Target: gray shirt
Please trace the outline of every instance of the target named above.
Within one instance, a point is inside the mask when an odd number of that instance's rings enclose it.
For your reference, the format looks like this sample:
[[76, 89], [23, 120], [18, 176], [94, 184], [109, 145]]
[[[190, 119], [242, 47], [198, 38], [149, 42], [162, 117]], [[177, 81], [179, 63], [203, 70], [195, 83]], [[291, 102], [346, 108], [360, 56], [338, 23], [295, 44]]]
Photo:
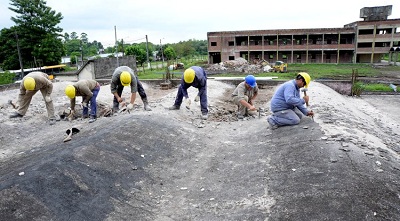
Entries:
[[123, 87], [120, 80], [120, 76], [123, 71], [126, 71], [131, 74], [131, 85], [130, 83], [131, 89], [131, 93], [136, 93], [137, 91], [137, 79], [132, 69], [126, 66], [121, 66], [117, 68], [116, 68], [113, 74], [110, 87], [111, 91], [113, 94], [116, 92], [118, 87]]
[[233, 97], [237, 96], [241, 100], [246, 98], [243, 96], [248, 96], [249, 100], [255, 95], [257, 95], [258, 91], [259, 90], [257, 85], [253, 88], [249, 89], [251, 90], [246, 89], [245, 82], [246, 81], [243, 81], [236, 87], [232, 94], [232, 98]]

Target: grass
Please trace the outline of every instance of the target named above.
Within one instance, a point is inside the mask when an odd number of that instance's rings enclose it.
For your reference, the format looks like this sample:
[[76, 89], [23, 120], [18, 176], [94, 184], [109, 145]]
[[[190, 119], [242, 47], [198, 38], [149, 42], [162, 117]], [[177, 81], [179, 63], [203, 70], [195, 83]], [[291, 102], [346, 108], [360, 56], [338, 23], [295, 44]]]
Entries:
[[[267, 77], [278, 76], [280, 80], [285, 80], [294, 78], [295, 75], [300, 72], [305, 72], [309, 73], [312, 79], [332, 79], [337, 80], [344, 79], [348, 80], [351, 79], [353, 69], [357, 69], [358, 73], [358, 76], [368, 77], [377, 76], [381, 75], [382, 68], [377, 68], [370, 64], [288, 64], [288, 73], [279, 73], [269, 72], [254, 74], [257, 77]], [[153, 79], [162, 78], [162, 75], [156, 73], [162, 72], [166, 71], [162, 69], [156, 69], [154, 70], [145, 70], [145, 72], [141, 71], [139, 73], [140, 79]], [[217, 75], [223, 77], [238, 76], [246, 76], [246, 73], [225, 73], [223, 74], [219, 74]], [[400, 71], [400, 66], [385, 66], [384, 71]], [[193, 65], [203, 66], [206, 64], [203, 62], [199, 63], [185, 64], [185, 67], [189, 67]], [[183, 72], [183, 70], [179, 70], [176, 72]], [[142, 70], [141, 67], [137, 69]]]
[[388, 92], [393, 92], [393, 89], [387, 84], [382, 84], [376, 83], [378, 84], [369, 83], [371, 84], [363, 84], [363, 90], [366, 91], [371, 91]]

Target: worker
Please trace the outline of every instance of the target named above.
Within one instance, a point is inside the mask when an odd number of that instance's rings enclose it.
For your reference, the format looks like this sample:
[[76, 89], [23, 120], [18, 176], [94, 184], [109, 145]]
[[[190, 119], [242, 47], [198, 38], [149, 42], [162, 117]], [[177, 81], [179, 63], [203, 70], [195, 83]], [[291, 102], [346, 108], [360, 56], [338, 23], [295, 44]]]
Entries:
[[185, 97], [186, 108], [190, 108], [191, 101], [188, 95], [187, 89], [192, 86], [199, 89], [197, 95], [194, 100], [195, 102], [200, 101], [202, 116], [200, 117], [204, 120], [208, 119], [208, 114], [207, 91], [207, 74], [204, 69], [198, 66], [192, 66], [184, 71], [179, 88], [177, 94], [174, 105], [169, 108], [169, 110], [179, 110], [183, 100]]
[[100, 85], [97, 81], [89, 79], [79, 80], [79, 81], [72, 85], [68, 85], [65, 89], [65, 94], [70, 98], [71, 112], [72, 115], [75, 115], [75, 111], [76, 97], [78, 96], [82, 96], [82, 103], [83, 111], [82, 115], [84, 119], [89, 117], [88, 110], [90, 105], [90, 116], [89, 123], [95, 122], [97, 117], [97, 104], [96, 99], [98, 94], [100, 90]]
[[234, 105], [235, 103], [238, 107], [237, 119], [243, 119], [244, 117], [245, 116], [250, 115], [254, 115], [256, 110], [256, 108], [254, 105], [254, 101], [258, 94], [258, 88], [255, 77], [252, 75], [247, 75], [244, 80], [244, 81], [239, 84], [235, 89], [232, 94], [232, 98]]
[[143, 86], [131, 68], [127, 66], [121, 66], [116, 68], [112, 76], [111, 84], [110, 89], [111, 87], [111, 92], [114, 96], [113, 103], [113, 111], [116, 112], [119, 110], [119, 103], [123, 102], [123, 99], [121, 97], [124, 86], [130, 86], [131, 90], [131, 95], [129, 104], [127, 106], [128, 110], [133, 109], [133, 105], [135, 101], [136, 97], [136, 92], [138, 92], [141, 98], [144, 105], [144, 110], [151, 111], [151, 109], [148, 103], [147, 96], [143, 87]]
[[308, 88], [311, 78], [308, 73], [301, 72], [297, 74], [295, 79], [286, 82], [281, 85], [276, 91], [271, 100], [270, 104], [270, 108], [272, 115], [268, 116], [267, 120], [271, 129], [275, 129], [281, 126], [288, 125], [295, 125], [299, 124], [303, 115], [314, 117], [314, 114], [312, 110], [308, 110], [305, 104], [309, 102], [309, 97], [305, 95], [302, 99], [300, 96], [300, 87]]
[[33, 96], [40, 90], [45, 101], [48, 116], [49, 120], [49, 124], [51, 125], [55, 124], [56, 120], [54, 112], [54, 108], [52, 100], [50, 95], [51, 95], [53, 88], [53, 84], [49, 79], [48, 75], [44, 73], [39, 71], [35, 71], [28, 74], [22, 79], [20, 86], [20, 90], [18, 98], [18, 107], [17, 112], [13, 113], [9, 118], [19, 118], [24, 116], [27, 111]]

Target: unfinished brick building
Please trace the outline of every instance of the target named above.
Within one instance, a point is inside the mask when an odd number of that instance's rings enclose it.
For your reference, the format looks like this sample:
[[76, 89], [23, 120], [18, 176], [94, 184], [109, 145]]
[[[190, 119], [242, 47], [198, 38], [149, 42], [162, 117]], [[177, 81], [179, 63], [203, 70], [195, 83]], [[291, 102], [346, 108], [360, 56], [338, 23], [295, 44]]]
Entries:
[[262, 59], [272, 63], [278, 60], [290, 63], [372, 63], [379, 62], [384, 54], [389, 54], [390, 49], [399, 46], [400, 36], [400, 19], [387, 19], [392, 11], [392, 5], [387, 6], [369, 7], [365, 7], [360, 10], [360, 18], [365, 19], [362, 21], [357, 21], [346, 25], [342, 28], [298, 29], [263, 30], [241, 31], [207, 32], [208, 44], [209, 64], [218, 63], [222, 61], [231, 60], [241, 57], [251, 62], [256, 62]]

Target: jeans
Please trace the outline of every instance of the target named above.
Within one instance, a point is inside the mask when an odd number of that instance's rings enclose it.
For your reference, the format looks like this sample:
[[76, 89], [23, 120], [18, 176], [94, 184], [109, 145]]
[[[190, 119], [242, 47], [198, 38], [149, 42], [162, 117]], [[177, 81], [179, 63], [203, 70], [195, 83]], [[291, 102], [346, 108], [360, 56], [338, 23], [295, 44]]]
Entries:
[[[90, 100], [88, 106], [89, 106], [90, 103], [90, 116], [94, 117], [95, 119], [97, 116], [97, 104], [96, 99], [100, 89], [100, 87], [97, 87], [92, 91], [93, 95]], [[84, 107], [83, 107], [83, 115], [86, 116], [88, 115], [88, 107]]]

